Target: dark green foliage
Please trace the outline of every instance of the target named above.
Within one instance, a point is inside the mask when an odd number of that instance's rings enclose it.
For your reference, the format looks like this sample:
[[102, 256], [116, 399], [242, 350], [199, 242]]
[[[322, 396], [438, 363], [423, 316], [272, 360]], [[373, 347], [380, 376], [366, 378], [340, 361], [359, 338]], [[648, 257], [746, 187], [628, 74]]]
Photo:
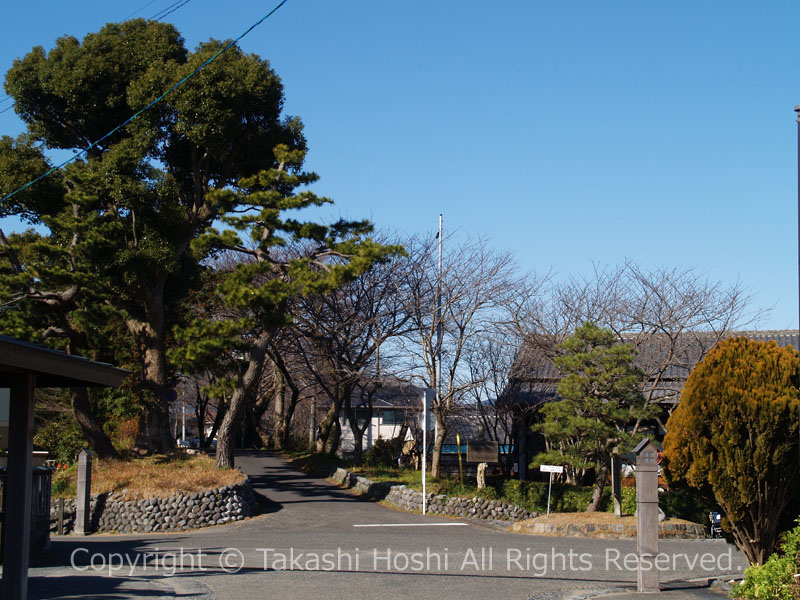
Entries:
[[[708, 528], [709, 523], [709, 514], [712, 510], [716, 510], [712, 502], [710, 503], [694, 490], [678, 488], [673, 486], [668, 490], [659, 494], [659, 505], [668, 517], [674, 517], [702, 524]], [[634, 490], [634, 499], [635, 497], [635, 488], [630, 488]]]
[[71, 463], [75, 461], [80, 450], [88, 445], [72, 413], [65, 413], [60, 416], [49, 421], [38, 429], [34, 437], [34, 447], [38, 450], [46, 450], [49, 454], [49, 458], [65, 463]]
[[684, 387], [680, 404], [667, 423], [668, 433], [664, 441], [665, 473], [668, 479], [689, 486], [721, 509], [724, 527], [752, 564], [762, 564], [774, 550], [787, 510], [800, 500], [798, 449], [798, 355], [791, 347], [779, 348], [774, 342], [766, 343], [740, 338], [732, 338], [719, 343], [691, 373]]
[[403, 440], [399, 438], [389, 439], [378, 438], [374, 442], [371, 448], [364, 453], [364, 463], [368, 466], [378, 466], [382, 465], [389, 466], [397, 466], [397, 459], [401, 452]]
[[[701, 496], [691, 490], [679, 489], [670, 489], [659, 493], [659, 506], [669, 518], [676, 518], [706, 525], [708, 524], [708, 515], [712, 508]], [[622, 515], [635, 515], [637, 509], [636, 498], [636, 487], [622, 487]], [[606, 508], [606, 512], [613, 512], [613, 502], [609, 502]]]
[[[500, 489], [500, 495], [507, 501], [518, 505], [529, 510], [544, 513], [547, 509], [548, 483], [516, 480], [507, 480]], [[550, 507], [551, 512], [584, 512], [592, 500], [594, 490], [593, 486], [571, 486], [553, 482], [551, 494]], [[604, 490], [597, 510], [605, 511], [611, 502], [610, 490]]]

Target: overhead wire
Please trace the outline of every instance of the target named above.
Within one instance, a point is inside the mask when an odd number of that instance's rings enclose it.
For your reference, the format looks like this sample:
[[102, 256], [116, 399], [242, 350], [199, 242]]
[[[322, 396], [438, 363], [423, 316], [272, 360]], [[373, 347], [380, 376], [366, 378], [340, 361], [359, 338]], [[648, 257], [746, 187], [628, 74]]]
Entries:
[[177, 0], [171, 4], [158, 12], [149, 19], [151, 20], [160, 20], [188, 3], [191, 0]]
[[20, 192], [44, 179], [54, 172], [64, 167], [81, 156], [124, 127], [140, 115], [145, 112], [187, 81], [237, 43], [281, 8], [289, 0], [282, 0], [275, 7], [236, 38], [229, 42], [221, 49], [186, 76], [144, 107], [132, 115], [123, 122], [84, 148], [76, 152], [73, 156], [8, 194], [3, 197], [0, 202], [4, 202]]
[[146, 8], [155, 2], [157, 1], [155, 0], [149, 0], [149, 1], [138, 9], [126, 16], [123, 20], [126, 20], [139, 13]]

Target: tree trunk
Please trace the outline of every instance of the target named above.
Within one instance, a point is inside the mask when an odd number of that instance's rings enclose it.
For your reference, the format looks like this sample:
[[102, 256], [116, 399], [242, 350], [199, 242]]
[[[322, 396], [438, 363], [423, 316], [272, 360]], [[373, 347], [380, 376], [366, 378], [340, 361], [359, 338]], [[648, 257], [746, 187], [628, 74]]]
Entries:
[[433, 454], [431, 464], [431, 477], [435, 479], [440, 477], [440, 463], [443, 445], [446, 434], [445, 422], [439, 409], [434, 408], [432, 409], [437, 425], [437, 433], [434, 442]]
[[338, 450], [341, 438], [342, 429], [340, 420], [337, 413], [337, 415], [333, 425], [331, 434], [329, 438], [327, 451], [331, 456], [335, 455]]
[[169, 403], [166, 396], [167, 380], [167, 366], [163, 340], [163, 307], [156, 306], [149, 312], [154, 313], [148, 321], [130, 318], [125, 322], [138, 343], [142, 365], [142, 383], [144, 388], [153, 395], [148, 398], [144, 398], [135, 448], [140, 451], [148, 453], [162, 453], [173, 449], [173, 440], [169, 420]]
[[262, 395], [252, 404], [245, 407], [248, 414], [247, 423], [247, 438], [250, 442], [250, 446], [256, 446], [267, 448], [272, 444], [270, 436], [264, 430], [261, 425], [263, 416], [267, 412], [270, 402], [270, 395]]
[[317, 428], [317, 437], [315, 444], [314, 451], [317, 453], [321, 453], [325, 452], [325, 449], [334, 424], [337, 418], [339, 409], [338, 403], [334, 400], [331, 404], [323, 419], [319, 424]]
[[289, 402], [284, 413], [280, 427], [281, 434], [279, 438], [282, 448], [289, 448], [290, 438], [291, 424], [300, 395], [299, 389], [292, 388]]
[[271, 337], [270, 333], [262, 333], [255, 341], [250, 349], [250, 356], [247, 368], [239, 377], [229, 405], [220, 427], [218, 438], [216, 456], [216, 469], [231, 468], [235, 467], [234, 452], [234, 438], [236, 429], [241, 420], [242, 415], [248, 400], [253, 397], [259, 383], [263, 369], [266, 349]]
[[604, 461], [596, 473], [596, 479], [592, 499], [585, 512], [596, 512], [600, 502], [605, 485], [609, 470], [608, 462]]
[[273, 367], [274, 375], [277, 380], [274, 392], [273, 420], [275, 428], [273, 436], [271, 440], [272, 448], [276, 450], [281, 448], [286, 435], [284, 416], [285, 412], [285, 399], [286, 387], [284, 378], [273, 362]]
[[88, 397], [88, 390], [84, 387], [78, 387], [74, 388], [70, 388], [70, 399], [76, 418], [83, 433], [92, 448], [99, 458], [119, 458], [119, 454], [114, 447], [110, 439], [100, 425], [92, 412]]

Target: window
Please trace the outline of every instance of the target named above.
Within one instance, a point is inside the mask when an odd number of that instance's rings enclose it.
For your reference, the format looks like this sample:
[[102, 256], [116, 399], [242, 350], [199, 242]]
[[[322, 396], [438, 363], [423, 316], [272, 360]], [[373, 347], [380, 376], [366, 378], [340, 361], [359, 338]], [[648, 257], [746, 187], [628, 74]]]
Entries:
[[386, 409], [381, 411], [381, 425], [403, 425], [405, 418], [405, 411], [400, 409]]

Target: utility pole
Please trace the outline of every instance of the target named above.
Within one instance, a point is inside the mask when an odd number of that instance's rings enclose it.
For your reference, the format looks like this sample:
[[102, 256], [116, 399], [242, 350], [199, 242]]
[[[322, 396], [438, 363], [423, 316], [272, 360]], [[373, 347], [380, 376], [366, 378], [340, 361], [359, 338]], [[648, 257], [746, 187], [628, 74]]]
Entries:
[[[798, 228], [798, 315], [800, 319], [800, 105], [796, 105], [794, 109], [797, 116], [796, 120], [797, 124], [797, 141], [798, 147], [797, 156], [798, 164], [797, 168], [798, 184], [797, 190], [798, 196], [797, 208]], [[800, 454], [800, 411], [798, 414], [798, 451]], [[799, 331], [800, 329], [800, 321], [799, 319], [798, 324]]]
[[[442, 395], [441, 394], [441, 375], [442, 371], [441, 366], [442, 342], [443, 331], [442, 316], [442, 280], [443, 258], [443, 217], [440, 212], [439, 218], [438, 241], [438, 265], [436, 315], [437, 323], [436, 364], [436, 399], [437, 407], [441, 410]], [[435, 420], [435, 440], [438, 436], [438, 420]]]

